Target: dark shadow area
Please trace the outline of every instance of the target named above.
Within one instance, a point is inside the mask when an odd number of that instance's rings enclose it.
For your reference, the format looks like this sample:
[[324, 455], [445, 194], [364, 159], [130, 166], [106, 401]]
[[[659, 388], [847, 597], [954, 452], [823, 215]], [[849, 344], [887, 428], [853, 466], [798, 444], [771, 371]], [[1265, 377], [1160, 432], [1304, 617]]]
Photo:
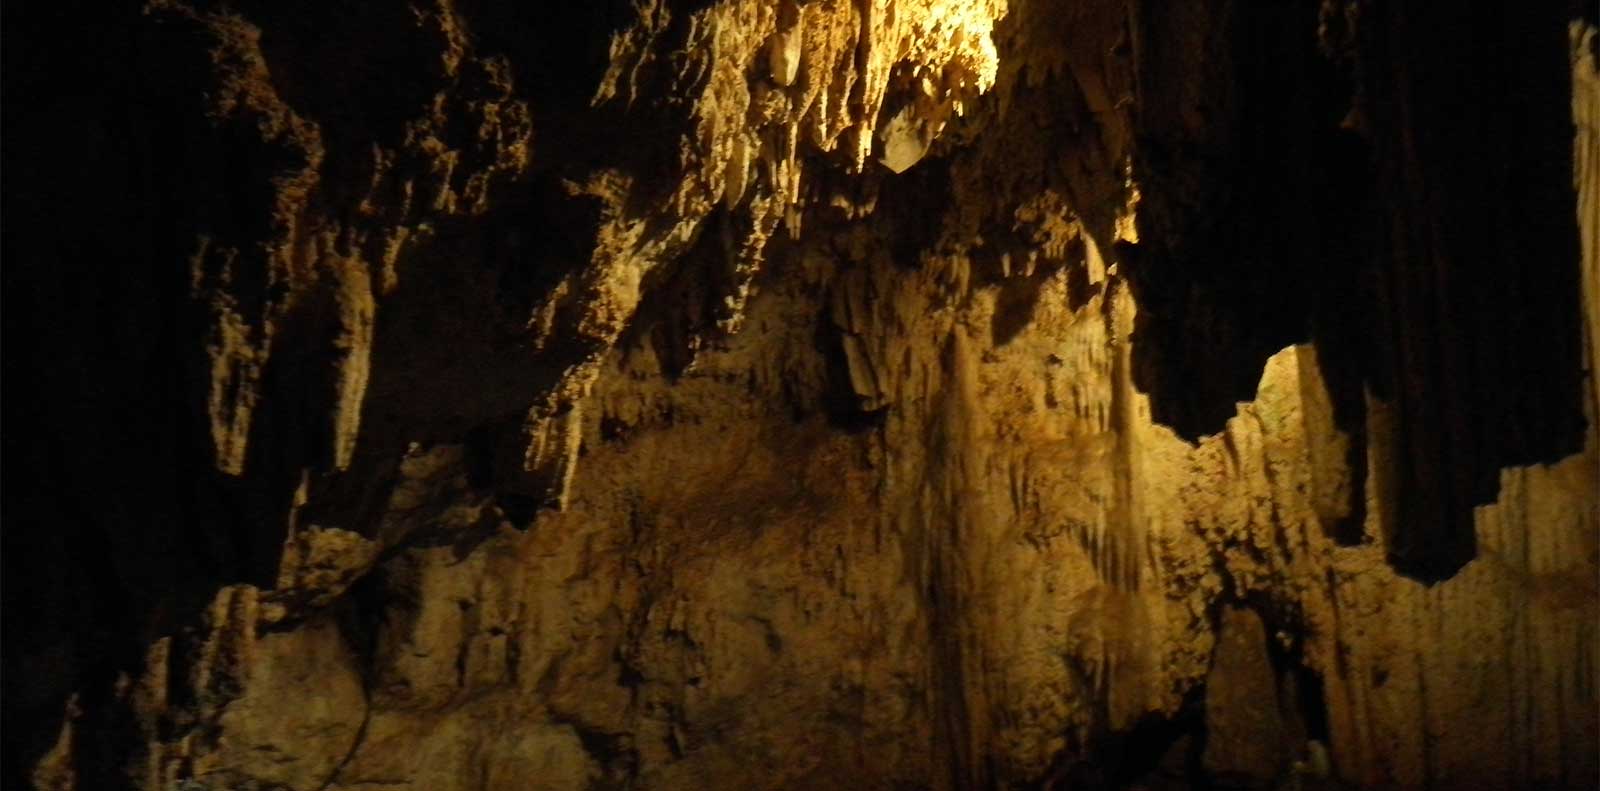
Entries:
[[823, 357], [826, 367], [826, 384], [819, 402], [829, 425], [849, 433], [861, 433], [881, 428], [887, 416], [889, 407], [865, 409], [852, 383], [847, 354], [843, 345], [845, 331], [836, 326], [826, 314], [818, 318], [815, 340], [817, 350]]
[[[1151, 395], [1153, 416], [1190, 440], [1220, 430], [1238, 402], [1252, 400], [1265, 358], [1293, 342], [1316, 341], [1341, 430], [1355, 438], [1352, 461], [1367, 447], [1363, 388], [1394, 406], [1398, 516], [1387, 542], [1395, 569], [1425, 582], [1446, 579], [1475, 555], [1472, 508], [1495, 499], [1500, 468], [1553, 461], [1580, 450], [1583, 433], [1578, 253], [1573, 190], [1566, 15], [1555, 3], [1533, 10], [1511, 2], [1478, 3], [1469, 9], [1437, 2], [1386, 4], [1363, 13], [1351, 30], [1339, 8], [1305, 0], [1293, 3], [1242, 2], [1217, 16], [1198, 3], [1146, 4], [1136, 176], [1143, 188], [1139, 245], [1120, 244], [1117, 253], [1141, 307], [1134, 349], [1136, 384]], [[1346, 544], [1359, 537], [1359, 508], [1331, 533]]]
[[[138, 677], [150, 641], [194, 627], [213, 594], [225, 584], [274, 582], [292, 494], [303, 470], [329, 473], [331, 347], [320, 334], [336, 316], [324, 294], [294, 305], [280, 321], [286, 332], [262, 373], [260, 404], [250, 426], [244, 475], [226, 476], [215, 469], [207, 401], [209, 314], [192, 296], [191, 263], [200, 236], [246, 251], [235, 264], [206, 258], [197, 265], [205, 277], [227, 277], [246, 317], [285, 303], [282, 289], [250, 253], [279, 230], [269, 227], [278, 176], [307, 165], [306, 152], [237, 122], [207, 116], [216, 44], [202, 19], [71, 1], [47, 4], [6, 3], [3, 10], [4, 202], [0, 215], [4, 380], [4, 787], [29, 788], [27, 773], [57, 738], [70, 692], [79, 691], [75, 754], [79, 788], [114, 789], [129, 785], [122, 763], [143, 746], [111, 688], [119, 673]], [[484, 418], [523, 408], [545, 369], [517, 365], [452, 419], [418, 428], [393, 391], [419, 395], [451, 385], [453, 372], [476, 377], [508, 357], [494, 317], [525, 310], [571, 260], [557, 234], [569, 225], [541, 215], [559, 183], [558, 163], [578, 167], [606, 141], [592, 136], [590, 145], [567, 148], [570, 159], [539, 158], [547, 184], [472, 230], [441, 225], [432, 253], [461, 256], [457, 277], [426, 297], [484, 307], [463, 318], [487, 326], [479, 350], [461, 354], [425, 388], [375, 368], [367, 402], [392, 405], [373, 410], [349, 474], [314, 482], [312, 494], [350, 495], [334, 524], [355, 529], [382, 506], [406, 432], [455, 440]], [[369, 187], [370, 140], [396, 140], [442, 78], [410, 45], [423, 31], [411, 17], [344, 2], [297, 9], [249, 2], [276, 92], [317, 126], [326, 155], [310, 213], [328, 213]], [[528, 70], [513, 79], [550, 141], [614, 128], [619, 135], [650, 139], [650, 124], [630, 126], [593, 112], [586, 127], [560, 121], [588, 111], [588, 102], [617, 13], [632, 14], [625, 2], [486, 9], [469, 2], [459, 8], [481, 49], [500, 48]], [[451, 330], [423, 325], [401, 296], [380, 320], [378, 345], [394, 351], [412, 334]], [[530, 519], [510, 493], [505, 501], [514, 522]]]
[[1177, 712], [1171, 718], [1147, 714], [1126, 730], [1106, 732], [1094, 737], [1088, 750], [1077, 760], [1069, 759], [1074, 750], [1063, 751], [1045, 776], [1023, 786], [1031, 791], [1110, 791], [1157, 789], [1166, 790], [1209, 788], [1200, 760], [1205, 747], [1204, 690], [1202, 685], [1186, 694]]

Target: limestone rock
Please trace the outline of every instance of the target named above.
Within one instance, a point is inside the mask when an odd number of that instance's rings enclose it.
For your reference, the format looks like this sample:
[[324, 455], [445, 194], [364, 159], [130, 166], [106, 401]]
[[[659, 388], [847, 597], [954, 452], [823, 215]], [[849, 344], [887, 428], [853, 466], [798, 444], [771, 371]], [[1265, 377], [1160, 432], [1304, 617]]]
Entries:
[[1396, 788], [1586, 788], [1598, 770], [1600, 442], [1582, 338], [1597, 338], [1596, 291], [1593, 25], [1501, 0], [1468, 8], [1350, 2], [1162, 6], [1107, 0], [673, 0], [605, 3], [150, 1], [141, 10], [70, 0], [6, 6], [5, 284], [5, 787], [433, 791], [460, 789], [1005, 789], [1183, 784]]
[[1206, 742], [1202, 761], [1207, 772], [1223, 787], [1252, 788], [1271, 788], [1286, 766], [1284, 747], [1286, 731], [1280, 715], [1275, 674], [1267, 654], [1267, 636], [1259, 617], [1247, 609], [1228, 607], [1223, 610], [1211, 666], [1205, 678]]

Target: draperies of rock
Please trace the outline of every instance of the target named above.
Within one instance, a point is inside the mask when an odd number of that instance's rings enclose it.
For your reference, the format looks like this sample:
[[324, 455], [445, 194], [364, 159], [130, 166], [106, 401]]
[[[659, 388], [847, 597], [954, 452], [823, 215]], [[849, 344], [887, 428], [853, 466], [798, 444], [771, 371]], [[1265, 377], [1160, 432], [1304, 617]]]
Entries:
[[[651, 0], [534, 6], [435, 0], [379, 8], [160, 0], [139, 11], [6, 6], [6, 421], [51, 429], [6, 436], [6, 785], [57, 789], [846, 788], [1058, 788], [1229, 782], [1380, 787], [1586, 788], [1597, 767], [1600, 393], [1580, 354], [1596, 330], [1594, 26], [1544, 11], [1336, 2], [1208, 7], [1101, 0]], [[1439, 70], [1455, 58], [1476, 80], [1451, 82]]]
[[[1135, 176], [1144, 186], [1141, 243], [1124, 266], [1144, 309], [1137, 356], [1140, 385], [1152, 393], [1158, 418], [1191, 438], [1217, 430], [1238, 400], [1250, 398], [1261, 361], [1286, 343], [1314, 338], [1327, 369], [1342, 428], [1364, 444], [1361, 393], [1366, 387], [1396, 404], [1400, 511], [1388, 544], [1395, 566], [1423, 580], [1446, 579], [1474, 556], [1473, 508], [1493, 501], [1501, 467], [1552, 462], [1577, 451], [1583, 438], [1579, 284], [1571, 179], [1572, 115], [1560, 98], [1574, 94], [1570, 65], [1562, 58], [1566, 10], [1550, 3], [1533, 12], [1492, 3], [1462, 14], [1453, 4], [1356, 2], [1235, 6], [1219, 13], [1202, 3], [1160, 4], [1144, 20]], [[1501, 323], [1482, 320], [1508, 302], [1530, 308]], [[1356, 521], [1329, 529], [1355, 541]]]

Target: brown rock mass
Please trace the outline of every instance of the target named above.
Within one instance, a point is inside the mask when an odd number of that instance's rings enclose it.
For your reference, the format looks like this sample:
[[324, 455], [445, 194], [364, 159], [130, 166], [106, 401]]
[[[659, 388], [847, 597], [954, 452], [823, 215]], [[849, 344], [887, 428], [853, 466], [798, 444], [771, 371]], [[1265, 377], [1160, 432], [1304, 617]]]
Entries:
[[1028, 0], [604, 0], [564, 3], [153, 0], [123, 5], [71, 1], [4, 6], [4, 787], [84, 791], [449, 791], [453, 789], [1593, 789], [1600, 776], [1600, 29], [1591, 7], [1509, 2]]

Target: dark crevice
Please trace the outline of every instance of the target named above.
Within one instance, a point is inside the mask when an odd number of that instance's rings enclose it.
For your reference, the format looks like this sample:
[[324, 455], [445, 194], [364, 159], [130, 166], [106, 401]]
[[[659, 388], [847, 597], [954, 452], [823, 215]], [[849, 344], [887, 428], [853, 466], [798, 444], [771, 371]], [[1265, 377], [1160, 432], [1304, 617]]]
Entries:
[[[829, 426], [853, 434], [878, 430], [883, 426], [888, 414], [888, 407], [868, 409], [863, 406], [862, 397], [856, 392], [851, 376], [847, 354], [844, 348], [844, 336], [847, 330], [839, 328], [825, 312], [816, 322], [815, 345], [825, 362], [827, 377], [820, 401], [823, 412]], [[831, 301], [825, 299], [824, 305]]]

